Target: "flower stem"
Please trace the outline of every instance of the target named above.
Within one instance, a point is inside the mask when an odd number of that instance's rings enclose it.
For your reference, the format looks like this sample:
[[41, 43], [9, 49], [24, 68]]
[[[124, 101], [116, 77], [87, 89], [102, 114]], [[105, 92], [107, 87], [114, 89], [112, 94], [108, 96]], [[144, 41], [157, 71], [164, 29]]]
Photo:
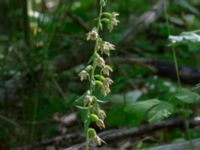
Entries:
[[[180, 74], [179, 71], [178, 64], [175, 48], [173, 44], [172, 48], [172, 52], [174, 64], [175, 65], [176, 75], [179, 89], [181, 86]], [[188, 121], [187, 119], [187, 115], [184, 114], [184, 121], [186, 133], [185, 134], [188, 139], [189, 139], [192, 150], [194, 150], [194, 147], [192, 141], [191, 135], [189, 129]], [[171, 32], [169, 26], [169, 22], [167, 8], [167, 0], [165, 0], [164, 7], [165, 16], [168, 29], [168, 33], [170, 36]], [[185, 108], [185, 105], [182, 107]]]
[[[91, 114], [90, 110], [90, 106], [89, 104], [86, 114], [87, 112], [87, 117], [85, 123], [84, 122], [85, 134], [85, 138], [86, 136], [85, 143], [85, 149], [88, 150], [89, 150], [89, 133], [88, 131], [90, 123], [90, 112]], [[93, 67], [91, 71], [90, 78], [90, 94], [92, 95], [94, 91], [94, 83], [93, 83], [95, 80], [95, 76], [94, 78], [95, 74], [96, 67], [95, 64], [95, 60], [93, 59], [92, 63]], [[97, 33], [99, 33], [101, 21], [102, 11], [102, 6], [100, 6], [99, 14], [98, 19], [97, 29]], [[99, 39], [97, 39], [95, 43], [94, 51], [93, 56], [98, 50]]]
[[178, 85], [180, 88], [181, 86], [180, 75], [179, 70], [177, 58], [175, 48], [173, 45], [172, 50], [173, 58], [175, 66], [176, 74]]
[[86, 150], [89, 150], [89, 132], [88, 132], [90, 121], [89, 123], [89, 118], [90, 110], [88, 109], [90, 109], [88, 105], [87, 114], [87, 118], [84, 123], [85, 133], [86, 138], [85, 141], [86, 139], [85, 144], [86, 148], [85, 146]]

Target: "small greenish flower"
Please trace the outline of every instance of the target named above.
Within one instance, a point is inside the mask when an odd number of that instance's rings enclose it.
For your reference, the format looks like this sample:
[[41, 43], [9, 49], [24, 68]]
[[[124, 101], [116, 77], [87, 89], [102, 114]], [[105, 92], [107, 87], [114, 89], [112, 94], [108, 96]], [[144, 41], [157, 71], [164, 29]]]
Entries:
[[101, 41], [100, 47], [99, 47], [101, 51], [101, 53], [103, 53], [109, 56], [110, 56], [110, 50], [115, 50], [115, 45], [110, 43], [110, 42], [103, 41], [102, 43]]
[[108, 65], [104, 65], [106, 66], [103, 66], [102, 70], [103, 74], [109, 76], [111, 71], [112, 72], [113, 72], [112, 68]]
[[98, 115], [100, 119], [104, 120], [106, 116], [106, 114], [104, 110], [100, 109], [98, 111]]
[[105, 65], [105, 60], [100, 56], [98, 56], [95, 60], [95, 65], [101, 67]]
[[104, 79], [103, 84], [103, 88], [101, 90], [102, 94], [106, 96], [107, 95], [111, 92], [110, 87], [110, 86], [113, 82], [113, 80], [111, 80], [111, 79], [107, 77], [107, 78]]
[[100, 146], [102, 143], [105, 143], [105, 141], [103, 141], [100, 137], [96, 135], [92, 140], [94, 145]]
[[101, 90], [102, 94], [105, 96], [109, 94], [111, 92], [110, 87], [104, 86]]
[[101, 119], [99, 119], [96, 121], [96, 125], [101, 129], [105, 128], [105, 125], [103, 120]]
[[107, 77], [107, 78], [104, 79], [103, 83], [105, 87], [109, 87], [113, 82], [113, 80]]
[[86, 80], [87, 80], [87, 79], [89, 76], [88, 72], [84, 70], [83, 70], [79, 73], [80, 79], [81, 81]]
[[118, 21], [117, 16], [119, 16], [119, 13], [115, 12], [112, 12], [111, 15], [111, 24], [112, 22], [113, 26], [117, 26], [119, 22], [119, 19]]
[[94, 29], [88, 33], [87, 36], [87, 40], [91, 40], [94, 41], [98, 39], [98, 31], [97, 33], [96, 29]]
[[108, 27], [109, 31], [112, 31], [115, 25], [116, 26], [117, 26], [119, 22], [119, 19], [118, 21], [117, 16], [119, 16], [119, 14], [120, 13], [112, 12], [110, 16], [110, 22], [108, 23]]
[[84, 106], [86, 106], [92, 103], [93, 99], [93, 97], [89, 95], [86, 95], [84, 99]]
[[88, 65], [85, 70], [88, 72], [90, 72], [93, 68], [93, 66], [89, 65]]

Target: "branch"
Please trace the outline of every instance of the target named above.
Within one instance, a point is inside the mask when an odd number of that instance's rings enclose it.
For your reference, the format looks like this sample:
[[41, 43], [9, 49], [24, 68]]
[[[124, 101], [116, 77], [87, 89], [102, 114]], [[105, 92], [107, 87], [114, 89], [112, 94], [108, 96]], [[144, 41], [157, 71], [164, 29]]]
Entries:
[[163, 12], [164, 8], [165, 0], [161, 0], [157, 2], [150, 10], [146, 12], [141, 16], [137, 20], [134, 24], [131, 24], [125, 32], [124, 36], [123, 37], [122, 43], [126, 43], [130, 41], [135, 38], [136, 34], [137, 34], [141, 31], [146, 29], [153, 23], [161, 17], [164, 11]]
[[[98, 134], [98, 135], [108, 143], [110, 142], [119, 140], [124, 139], [129, 137], [133, 138], [137, 137], [141, 137], [146, 134], [164, 129], [173, 129], [177, 128], [181, 129], [185, 129], [185, 120], [184, 120], [180, 118], [176, 118], [174, 119], [162, 121], [158, 123], [154, 124], [145, 124], [138, 127], [132, 128], [114, 129], [102, 132]], [[78, 133], [74, 133], [65, 135], [58, 136], [51, 139], [42, 140], [42, 141], [32, 144], [20, 148], [14, 149], [17, 150], [26, 150], [33, 149], [46, 146], [56, 144], [54, 143], [66, 142], [68, 146], [72, 145], [74, 146], [72, 146], [64, 150], [72, 150], [76, 148], [77, 150], [82, 148], [83, 146], [84, 148], [84, 143], [82, 143], [84, 140], [84, 134], [80, 132], [76, 132]], [[194, 128], [198, 126], [200, 126], [200, 122], [199, 120], [191, 119], [189, 121], [188, 119], [188, 124], [189, 128]], [[75, 145], [72, 144], [77, 144]]]
[[151, 148], [143, 149], [144, 150], [190, 150], [194, 149], [195, 150], [199, 150], [200, 146], [200, 138], [196, 139], [195, 139], [190, 142], [190, 141], [181, 142], [179, 143], [169, 144], [161, 146]]
[[89, 28], [87, 24], [86, 25], [86, 21], [85, 23], [84, 20], [80, 17], [73, 13], [68, 13], [68, 16], [72, 19], [79, 25], [80, 25], [80, 26], [85, 32], [89, 32], [90, 29]]
[[33, 144], [27, 145], [26, 146], [14, 149], [12, 150], [26, 150], [35, 149], [40, 147], [44, 147], [50, 145], [54, 145], [56, 143], [63, 141], [67, 141], [69, 145], [71, 140], [72, 141], [75, 142], [73, 141], [79, 142], [83, 141], [84, 137], [84, 135], [82, 133], [78, 132], [76, 133], [75, 133], [64, 135], [58, 136], [51, 139], [41, 140], [43, 141], [38, 142]]
[[23, 7], [22, 5], [23, 15], [23, 27], [24, 41], [27, 47], [31, 46], [30, 45], [30, 35], [29, 31], [30, 33], [29, 28], [29, 22], [28, 15], [27, 0], [23, 0], [22, 3]]
[[[176, 80], [176, 71], [173, 63], [172, 62], [157, 60], [153, 60], [141, 58], [129, 57], [124, 56], [122, 57], [116, 57], [112, 59], [111, 60], [112, 63], [117, 64], [125, 63], [126, 64], [142, 66], [147, 66], [153, 68], [153, 71], [155, 71], [157, 75], [170, 78], [174, 80]], [[200, 79], [200, 69], [196, 68], [186, 67], [188, 66], [179, 65], [179, 70], [180, 74], [181, 82], [189, 84], [195, 84], [199, 83]]]

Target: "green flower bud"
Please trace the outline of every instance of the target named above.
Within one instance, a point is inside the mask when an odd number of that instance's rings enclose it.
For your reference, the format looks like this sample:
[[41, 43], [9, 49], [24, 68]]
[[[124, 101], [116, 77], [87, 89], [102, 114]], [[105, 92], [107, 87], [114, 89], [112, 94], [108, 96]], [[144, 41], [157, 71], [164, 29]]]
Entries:
[[90, 137], [95, 137], [96, 136], [96, 132], [93, 128], [89, 128], [88, 131]]
[[95, 75], [95, 76], [98, 80], [103, 81], [105, 80], [105, 77], [101, 75]]
[[89, 65], [88, 65], [85, 70], [88, 72], [90, 72], [93, 68], [93, 66]]
[[102, 21], [106, 23], [110, 23], [110, 20], [106, 18], [103, 18]]
[[91, 114], [90, 117], [91, 121], [94, 122], [95, 122], [99, 120], [98, 116], [95, 114]]
[[102, 15], [104, 15], [106, 17], [111, 17], [112, 16], [110, 12], [103, 12]]
[[97, 98], [94, 96], [93, 95], [92, 104], [95, 104], [97, 102]]
[[95, 84], [101, 88], [105, 87], [104, 86], [102, 82], [98, 80], [97, 81], [96, 79]]

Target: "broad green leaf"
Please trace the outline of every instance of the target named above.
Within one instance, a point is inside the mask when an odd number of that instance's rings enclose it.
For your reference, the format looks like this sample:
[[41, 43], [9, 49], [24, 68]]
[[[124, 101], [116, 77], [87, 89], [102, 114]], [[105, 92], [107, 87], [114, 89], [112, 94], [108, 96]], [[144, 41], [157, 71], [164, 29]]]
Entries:
[[179, 89], [175, 95], [176, 98], [181, 101], [185, 103], [191, 104], [192, 103], [199, 103], [200, 101], [200, 95], [187, 89]]
[[171, 104], [167, 102], [164, 102], [160, 101], [160, 103], [154, 106], [148, 110], [148, 121], [151, 122], [151, 123], [160, 121], [168, 117], [172, 114], [174, 110], [174, 106]]
[[151, 99], [149, 100], [141, 101], [132, 103], [132, 104], [127, 106], [126, 109], [128, 111], [139, 112], [141, 114], [145, 115], [145, 114], [148, 110], [154, 106], [159, 104], [160, 102], [159, 100], [155, 99]]
[[139, 116], [143, 118], [147, 117], [146, 119], [150, 122], [156, 122], [161, 120], [167, 117], [173, 113], [174, 107], [173, 105], [167, 102], [164, 102], [157, 99], [149, 99], [151, 100], [147, 100], [133, 103], [132, 105], [127, 106], [126, 111], [130, 111], [135, 112], [135, 114], [141, 115]]

